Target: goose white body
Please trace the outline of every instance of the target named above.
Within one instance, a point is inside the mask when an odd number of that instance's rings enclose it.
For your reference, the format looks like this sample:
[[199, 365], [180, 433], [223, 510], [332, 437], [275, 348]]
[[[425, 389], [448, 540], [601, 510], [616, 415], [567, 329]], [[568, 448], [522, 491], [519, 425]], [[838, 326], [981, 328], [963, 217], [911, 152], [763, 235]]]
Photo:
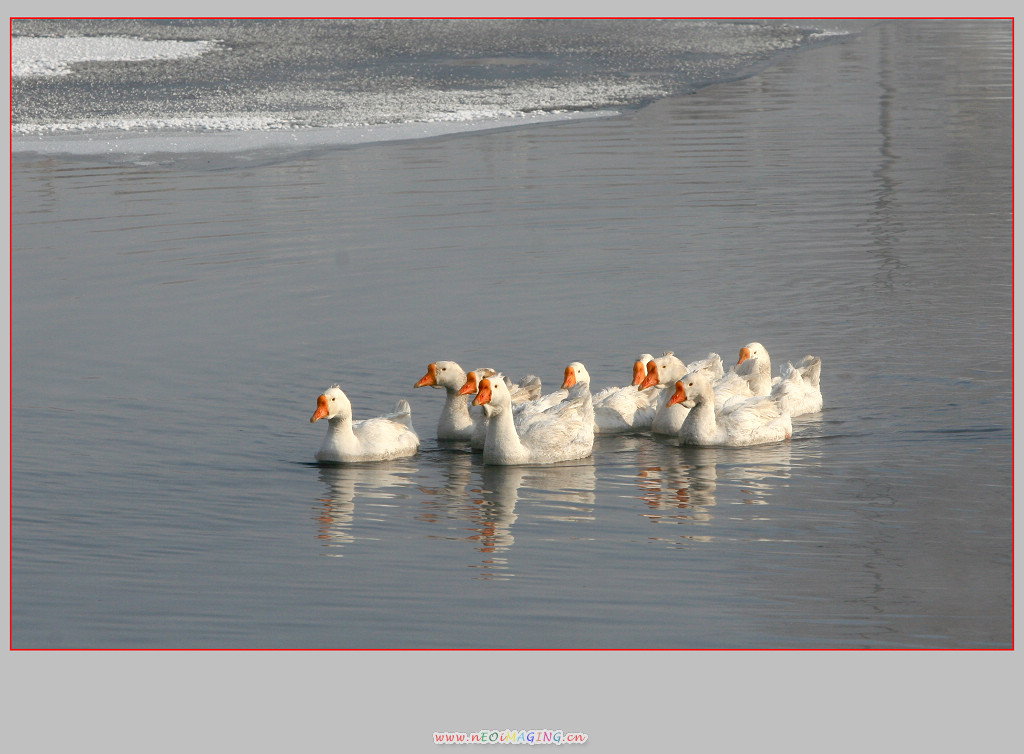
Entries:
[[758, 342], [751, 342], [740, 349], [739, 358], [734, 371], [746, 381], [749, 387], [751, 395], [757, 396], [770, 395], [773, 383], [770, 357], [764, 346]]
[[465, 394], [460, 394], [459, 390], [466, 383], [466, 373], [455, 361], [438, 361], [429, 364], [425, 375], [415, 384], [414, 388], [429, 386], [446, 391], [445, 401], [438, 420], [436, 432], [438, 440], [469, 440], [472, 436], [476, 422], [470, 411], [470, 397]]
[[823, 407], [823, 398], [820, 387], [820, 376], [821, 362], [820, 358], [808, 355], [794, 365], [788, 362], [781, 368], [781, 377], [773, 385], [770, 395], [783, 411], [787, 412], [793, 417], [821, 411]]
[[[515, 384], [507, 377], [501, 377], [509, 391], [512, 401], [514, 414], [518, 417], [519, 413], [525, 410], [535, 410], [538, 405], [548, 406], [556, 404], [565, 394], [564, 390], [542, 397], [542, 384], [540, 379], [534, 375], [528, 375]], [[472, 432], [469, 438], [471, 449], [476, 452], [482, 452], [490, 413], [487, 405], [482, 405], [479, 413], [472, 413], [474, 423]], [[498, 372], [491, 368], [481, 367], [467, 373], [465, 382], [459, 390], [459, 395], [467, 396], [478, 393], [478, 385], [482, 379], [498, 376]]]
[[711, 381], [721, 378], [723, 374], [721, 358], [718, 354], [712, 353], [702, 360], [696, 361], [689, 367], [670, 351], [648, 362], [646, 376], [640, 387], [645, 391], [653, 389], [656, 393], [656, 409], [651, 425], [651, 433], [669, 436], [677, 435], [689, 411], [688, 407], [669, 403], [672, 393], [668, 388], [690, 371], [699, 372]]
[[646, 365], [653, 357], [649, 354], [641, 354], [634, 363], [632, 383], [627, 386], [606, 388], [593, 395], [593, 402], [595, 414], [595, 432], [599, 434], [613, 434], [649, 430], [653, 421], [660, 392], [654, 390], [642, 391], [639, 387], [646, 375]]
[[548, 464], [584, 458], [592, 453], [594, 438], [593, 408], [588, 379], [565, 386], [568, 394], [565, 400], [543, 411], [526, 413], [519, 421], [514, 417], [509, 388], [499, 376], [481, 381], [474, 405], [487, 405], [489, 414], [483, 450], [484, 464], [504, 465]]
[[397, 401], [394, 413], [358, 421], [353, 421], [351, 403], [339, 386], [334, 385], [318, 397], [316, 411], [310, 419], [310, 423], [327, 418], [328, 428], [323, 443], [315, 455], [316, 460], [322, 462], [347, 463], [386, 460], [411, 456], [418, 452], [419, 438], [412, 426], [410, 405], [404, 400]]
[[[819, 384], [821, 360], [809, 354], [794, 365], [788, 362], [782, 366], [779, 376], [771, 377], [771, 357], [760, 342], [752, 342], [740, 349], [739, 360], [734, 368], [736, 378], [745, 381], [751, 396], [769, 396], [779, 404], [780, 408], [794, 417], [822, 410], [823, 402]], [[719, 413], [728, 409], [730, 405], [716, 386], [715, 394]]]
[[736, 404], [727, 411], [719, 414], [715, 410], [715, 395], [711, 384], [702, 374], [690, 373], [677, 382], [668, 403], [686, 406], [689, 411], [677, 435], [684, 444], [704, 446], [744, 446], [783, 441], [792, 436], [792, 418], [769, 396], [755, 396]]

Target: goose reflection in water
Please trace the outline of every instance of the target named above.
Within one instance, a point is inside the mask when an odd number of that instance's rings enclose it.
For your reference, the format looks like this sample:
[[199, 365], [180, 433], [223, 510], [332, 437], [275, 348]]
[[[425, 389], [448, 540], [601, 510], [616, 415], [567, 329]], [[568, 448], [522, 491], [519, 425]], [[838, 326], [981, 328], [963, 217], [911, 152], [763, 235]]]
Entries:
[[790, 443], [744, 448], [703, 448], [680, 446], [666, 442], [651, 445], [637, 454], [638, 465], [636, 484], [645, 507], [640, 514], [655, 524], [679, 524], [695, 527], [670, 538], [651, 536], [652, 540], [673, 542], [710, 542], [713, 538], [712, 531], [699, 531], [712, 524], [715, 509], [721, 505], [766, 506], [774, 488], [791, 474], [793, 447]]
[[482, 464], [468, 453], [447, 453], [443, 475], [446, 485], [436, 488], [419, 487], [425, 496], [416, 520], [438, 526], [441, 530], [429, 535], [434, 538], [468, 542], [481, 557], [468, 566], [479, 570], [474, 579], [507, 579], [512, 575], [508, 554], [515, 542], [513, 527], [523, 511], [517, 511], [517, 504], [527, 502], [531, 504], [527, 510], [532, 518], [573, 522], [592, 520], [596, 486], [596, 473], [592, 458], [558, 464], [539, 466], [495, 466]]
[[482, 477], [485, 497], [490, 500], [499, 501], [504, 505], [512, 507], [518, 502], [531, 502], [531, 514], [533, 518], [570, 522], [593, 521], [597, 479], [593, 456], [579, 460], [540, 466], [518, 466], [500, 467], [484, 466]]
[[480, 578], [500, 578], [500, 571], [507, 569], [507, 560], [498, 554], [510, 547], [514, 540], [509, 530], [515, 519], [514, 504], [508, 509], [499, 501], [491, 501], [481, 497], [483, 486], [478, 477], [486, 467], [475, 461], [470, 452], [460, 452], [458, 448], [447, 448], [432, 456], [431, 460], [440, 459], [438, 471], [443, 483], [433, 487], [419, 486], [418, 491], [425, 496], [415, 517], [417, 521], [436, 526], [441, 530], [426, 535], [430, 538], [452, 541], [467, 541], [474, 544], [476, 551], [486, 556], [481, 563], [474, 563], [471, 567], [483, 569]]
[[469, 501], [471, 496], [470, 486], [475, 472], [473, 458], [468, 449], [468, 442], [450, 446], [440, 443], [441, 451], [422, 455], [425, 469], [429, 463], [437, 473], [427, 473], [429, 477], [439, 476], [442, 483], [435, 486], [418, 485], [417, 489], [421, 496], [421, 506], [415, 516], [416, 520], [434, 524], [453, 519], [457, 520], [466, 518], [472, 506]]
[[533, 518], [576, 523], [594, 519], [596, 476], [594, 461], [591, 457], [562, 465], [526, 466], [505, 466], [483, 465], [481, 473], [481, 488], [476, 490], [479, 515], [474, 533], [466, 538], [475, 544], [477, 551], [488, 556], [476, 568], [482, 569], [480, 579], [507, 579], [512, 575], [507, 556], [502, 554], [510, 550], [515, 540], [510, 528], [517, 520], [516, 505], [522, 502], [521, 511]]
[[[341, 548], [354, 542], [356, 537], [353, 531], [357, 496], [364, 503], [377, 499], [391, 500], [408, 494], [409, 479], [418, 471], [416, 465], [408, 462], [397, 461], [380, 463], [324, 465], [319, 467], [319, 479], [327, 487], [325, 496], [319, 500], [315, 510], [314, 518], [317, 523], [317, 538], [328, 548]], [[341, 558], [342, 552], [335, 550], [323, 554]], [[372, 521], [372, 513], [366, 512], [367, 519]]]

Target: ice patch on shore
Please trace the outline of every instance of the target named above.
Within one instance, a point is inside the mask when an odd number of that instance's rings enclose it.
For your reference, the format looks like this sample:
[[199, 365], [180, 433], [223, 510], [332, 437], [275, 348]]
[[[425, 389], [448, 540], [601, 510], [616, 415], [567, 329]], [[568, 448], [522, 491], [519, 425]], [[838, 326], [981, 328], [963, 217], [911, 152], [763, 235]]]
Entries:
[[143, 134], [178, 131], [200, 134], [246, 131], [301, 131], [318, 128], [374, 127], [425, 124], [464, 124], [485, 127], [570, 118], [591, 110], [616, 110], [632, 102], [655, 99], [669, 93], [664, 88], [630, 82], [585, 82], [553, 86], [526, 85], [520, 89], [455, 90], [441, 91], [419, 87], [387, 92], [353, 92], [337, 97], [331, 92], [313, 90], [302, 93], [297, 101], [315, 103], [316, 107], [295, 108], [296, 96], [264, 97], [262, 109], [246, 112], [201, 113], [172, 116], [137, 114], [130, 117], [89, 118], [78, 120], [59, 120], [43, 123], [17, 122], [11, 127], [14, 136], [42, 137], [50, 135], [125, 132]]
[[151, 131], [174, 130], [205, 132], [219, 132], [252, 130], [263, 131], [291, 128], [291, 124], [278, 118], [259, 116], [202, 116], [198, 117], [148, 118], [125, 118], [39, 124], [17, 124], [12, 127], [12, 134], [26, 136], [47, 134], [116, 131], [147, 133]]
[[[11, 128], [14, 136], [39, 136], [51, 134], [101, 134], [105, 132], [129, 132], [139, 134], [170, 131], [191, 132], [198, 134], [252, 131], [262, 132], [292, 130], [300, 132], [317, 128], [312, 126], [297, 126], [291, 121], [270, 116], [248, 115], [167, 118], [93, 119], [74, 122], [61, 122], [41, 124], [16, 124]], [[520, 112], [522, 111], [503, 110], [462, 110], [433, 113], [401, 121], [379, 123], [365, 122], [342, 122], [327, 124], [326, 129], [380, 129], [423, 124], [459, 124], [470, 128], [475, 124], [492, 128], [495, 122], [509, 121], [505, 125], [515, 125], [515, 121], [540, 122], [568, 119], [582, 114], [566, 110]], [[609, 110], [597, 114], [608, 115]]]
[[82, 62], [101, 61], [134, 61], [196, 57], [217, 47], [217, 41], [146, 40], [127, 37], [106, 36], [98, 37], [30, 37], [14, 36], [12, 40], [12, 76], [61, 76], [71, 74], [71, 64]]
[[51, 130], [16, 134], [12, 140], [12, 153], [103, 155], [134, 155], [154, 153], [233, 153], [264, 149], [335, 147], [404, 140], [411, 140], [530, 124], [553, 123], [593, 118], [613, 117], [622, 114], [619, 110], [604, 109], [580, 112], [550, 112], [518, 113], [513, 117], [466, 118], [421, 120], [388, 124], [351, 124], [313, 128], [296, 128], [285, 125], [268, 124], [260, 129], [251, 125], [234, 128], [226, 127], [197, 131], [194, 123], [175, 123], [164, 121], [152, 131], [123, 129], [119, 126], [106, 130], [97, 130], [94, 123], [84, 127], [55, 132]]

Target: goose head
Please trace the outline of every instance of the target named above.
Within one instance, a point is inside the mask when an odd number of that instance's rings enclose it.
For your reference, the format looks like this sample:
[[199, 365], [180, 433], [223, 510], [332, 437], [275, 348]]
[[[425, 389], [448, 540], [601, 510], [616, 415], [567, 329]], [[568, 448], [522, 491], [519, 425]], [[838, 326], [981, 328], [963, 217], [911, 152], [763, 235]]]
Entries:
[[579, 362], [571, 362], [565, 369], [563, 382], [561, 386], [562, 389], [569, 389], [578, 384], [590, 386], [590, 376], [583, 364]]
[[337, 418], [351, 418], [352, 413], [350, 401], [338, 385], [333, 385], [317, 398], [317, 407], [310, 419], [311, 424], [323, 418], [330, 420]]
[[458, 364], [452, 361], [438, 361], [428, 365], [426, 374], [415, 384], [414, 388], [428, 386], [455, 390], [461, 387], [465, 382], [466, 375]]
[[458, 391], [458, 395], [465, 395], [477, 393], [479, 388], [479, 383], [482, 378], [478, 374], [476, 369], [466, 373], [465, 381]]
[[472, 403], [475, 407], [485, 405], [489, 407], [492, 414], [506, 409], [511, 406], [511, 395], [505, 382], [499, 374], [494, 376], [482, 378], [478, 384], [477, 394]]
[[766, 364], [770, 373], [770, 359], [767, 351], [762, 344], [755, 342], [750, 342], [739, 350], [739, 358], [736, 365], [737, 366], [749, 359], [756, 359], [759, 363], [759, 368], [763, 368]]
[[647, 361], [647, 375], [637, 388], [641, 390], [658, 385], [667, 385], [680, 378], [686, 371], [685, 366], [681, 360], [674, 356], [673, 352], [669, 351], [660, 357]]
[[680, 380], [676, 381], [673, 394], [669, 399], [667, 405], [680, 404], [687, 408], [692, 408], [708, 399], [713, 393], [710, 383], [704, 376], [698, 373], [688, 373]]
[[496, 370], [485, 367], [478, 367], [464, 374], [464, 379], [458, 391], [458, 395], [464, 395], [477, 393], [479, 384], [482, 379], [488, 377], [493, 377], [497, 374]]
[[639, 355], [633, 366], [633, 373], [632, 386], [638, 386], [645, 380], [647, 365], [653, 358], [653, 356], [645, 353]]

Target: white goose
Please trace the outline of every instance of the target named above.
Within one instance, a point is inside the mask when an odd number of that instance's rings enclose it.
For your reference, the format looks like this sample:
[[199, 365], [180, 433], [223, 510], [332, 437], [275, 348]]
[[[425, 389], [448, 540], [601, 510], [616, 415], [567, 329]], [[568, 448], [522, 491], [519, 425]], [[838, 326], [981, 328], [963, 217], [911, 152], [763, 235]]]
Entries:
[[823, 399], [820, 387], [820, 376], [821, 362], [819, 357], [808, 355], [794, 365], [788, 362], [781, 367], [781, 378], [774, 383], [771, 392], [771, 398], [785, 411], [793, 417], [821, 411], [823, 406]]
[[678, 436], [684, 444], [707, 446], [743, 446], [774, 442], [790, 438], [792, 434], [792, 423], [790, 415], [781, 409], [777, 403], [767, 396], [755, 396], [735, 406], [725, 413], [716, 414], [714, 393], [711, 383], [701, 374], [689, 373], [675, 384], [675, 390], [668, 400], [671, 405], [680, 404], [690, 409], [680, 429]]
[[596, 429], [595, 411], [590, 386], [591, 378], [585, 366], [579, 362], [572, 362], [565, 369], [562, 389], [567, 391], [567, 397], [556, 406], [545, 410], [545, 414], [557, 411], [560, 415], [568, 416], [568, 412], [574, 412], [584, 423], [584, 433], [591, 435], [591, 445]]
[[437, 440], [469, 440], [473, 433], [475, 421], [469, 410], [469, 399], [467, 395], [459, 393], [459, 389], [466, 383], [466, 373], [455, 361], [440, 361], [429, 364], [425, 375], [415, 383], [414, 388], [429, 386], [446, 390], [446, 396], [437, 425]]
[[767, 395], [771, 390], [770, 360], [766, 350], [758, 343], [753, 342], [740, 349], [738, 362], [712, 384], [715, 395], [717, 413], [721, 413], [730, 407], [757, 395]]
[[[542, 384], [540, 378], [532, 374], [524, 376], [518, 383], [514, 383], [507, 377], [502, 377], [509, 389], [515, 408], [542, 399]], [[498, 374], [496, 370], [486, 367], [478, 367], [466, 373], [465, 380], [459, 391], [460, 395], [476, 394], [479, 381], [485, 377], [492, 377]], [[557, 400], [551, 399], [557, 392], [544, 397], [553, 405], [563, 398], [564, 394], [558, 396]]]
[[759, 396], [768, 395], [771, 391], [773, 383], [770, 357], [763, 345], [758, 342], [751, 342], [740, 349], [737, 363], [734, 370], [737, 374], [745, 379], [752, 395]]
[[[521, 428], [517, 428], [513, 415], [511, 397], [507, 386], [500, 376], [481, 379], [473, 404], [490, 406], [483, 456], [484, 464], [504, 465], [547, 464], [588, 457], [593, 451], [593, 425], [588, 425], [578, 401], [566, 400], [543, 412], [528, 414]], [[585, 394], [589, 398], [589, 388]]]
[[651, 431], [656, 434], [673, 436], [677, 435], [689, 410], [685, 406], [668, 403], [673, 391], [666, 389], [691, 371], [700, 372], [710, 380], [716, 380], [722, 376], [723, 372], [720, 355], [713, 353], [709, 354], [705, 359], [692, 363], [690, 368], [670, 351], [659, 357], [648, 362], [646, 376], [639, 386], [641, 390], [654, 389], [657, 405], [651, 426]]
[[[793, 417], [822, 410], [823, 403], [819, 383], [821, 362], [819, 358], [808, 354], [795, 365], [787, 362], [782, 368], [780, 376], [772, 377], [770, 357], [763, 345], [757, 342], [752, 342], [740, 349], [734, 380], [743, 379], [751, 394], [761, 396], [768, 395]], [[729, 409], [730, 403], [723, 404], [723, 395], [716, 386], [716, 400], [720, 412]]]
[[642, 391], [639, 387], [646, 375], [646, 364], [654, 358], [649, 354], [641, 354], [634, 363], [632, 384], [622, 387], [609, 387], [593, 395], [593, 402], [595, 414], [595, 432], [602, 434], [613, 434], [650, 429], [656, 411], [657, 401], [660, 391]]
[[398, 401], [392, 414], [353, 422], [351, 404], [348, 398], [338, 385], [333, 385], [317, 398], [317, 409], [310, 419], [311, 424], [325, 417], [328, 421], [328, 430], [323, 442], [315, 457], [317, 461], [343, 463], [386, 460], [414, 455], [418, 451], [419, 439], [411, 424], [411, 408], [406, 400]]
[[[429, 364], [425, 375], [415, 383], [414, 388], [428, 386], [446, 389], [446, 399], [437, 424], [437, 439], [442, 440], [470, 440], [477, 427], [483, 420], [482, 411], [470, 411], [470, 400], [467, 392], [461, 392], [461, 388], [467, 383], [467, 373], [455, 361], [438, 361]], [[528, 375], [522, 379], [518, 385], [510, 385], [514, 403], [530, 400], [541, 395], [541, 383], [538, 377]], [[469, 372], [475, 384], [478, 375], [489, 376], [496, 374], [495, 370], [483, 367]]]
[[[515, 386], [508, 377], [502, 377], [512, 397], [512, 411], [517, 422], [522, 421], [527, 415], [540, 413], [564, 401], [568, 395], [568, 390], [563, 387], [545, 395], [541, 395], [541, 379], [533, 375], [526, 375]], [[474, 415], [473, 433], [470, 437], [469, 447], [478, 453], [483, 450], [483, 440], [487, 433], [487, 419], [490, 415], [486, 405], [479, 407], [483, 410], [481, 415]], [[484, 367], [466, 373], [466, 381], [459, 390], [459, 395], [469, 395], [477, 392], [481, 380], [485, 377], [494, 377], [499, 373], [494, 370]]]

